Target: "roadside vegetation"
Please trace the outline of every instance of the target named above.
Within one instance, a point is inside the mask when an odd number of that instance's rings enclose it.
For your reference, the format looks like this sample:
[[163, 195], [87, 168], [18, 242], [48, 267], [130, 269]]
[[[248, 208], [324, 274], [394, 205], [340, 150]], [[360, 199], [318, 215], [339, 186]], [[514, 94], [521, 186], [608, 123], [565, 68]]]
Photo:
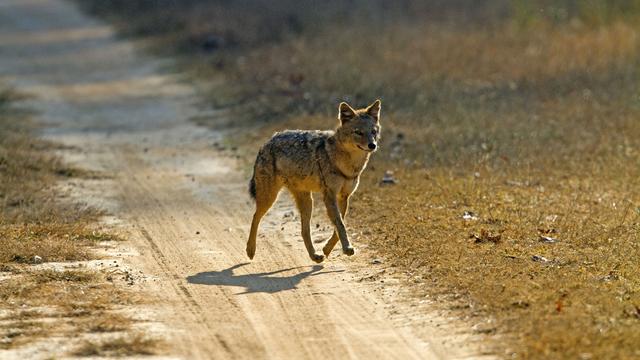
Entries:
[[[502, 337], [492, 350], [507, 358], [636, 358], [640, 356], [640, 281], [638, 262], [640, 215], [640, 102], [638, 97], [640, 54], [640, 1], [410, 1], [204, 1], [98, 0], [81, 2], [85, 9], [117, 23], [123, 35], [147, 38], [153, 51], [177, 55], [197, 79], [210, 78], [211, 103], [228, 114], [226, 118], [197, 119], [203, 124], [230, 131], [235, 142], [243, 146], [249, 164], [259, 144], [275, 130], [286, 128], [326, 128], [334, 126], [338, 101], [345, 100], [360, 107], [382, 97], [383, 144], [366, 172], [347, 221], [362, 233], [357, 242], [366, 242], [390, 264], [409, 274], [416, 297], [437, 296], [461, 316], [481, 325], [473, 330]], [[380, 184], [386, 170], [393, 171], [396, 185]]]
[[[31, 343], [42, 341], [60, 342], [69, 340], [73, 344], [88, 339], [81, 349], [87, 349], [90, 345], [104, 340], [100, 334], [110, 341], [111, 336], [126, 334], [130, 331], [133, 321], [118, 312], [140, 301], [113, 282], [115, 275], [89, 268], [82, 261], [95, 259], [94, 248], [119, 239], [114, 236], [96, 230], [95, 222], [99, 214], [94, 210], [60, 201], [61, 193], [55, 183], [71, 176], [91, 175], [67, 166], [51, 153], [55, 146], [32, 135], [34, 128], [28, 111], [16, 108], [13, 104], [22, 97], [0, 83], [0, 351], [16, 349]], [[134, 354], [146, 354], [156, 348], [139, 338], [130, 348]], [[94, 347], [93, 355], [102, 355], [103, 347]], [[86, 354], [85, 350], [78, 350], [80, 354]]]

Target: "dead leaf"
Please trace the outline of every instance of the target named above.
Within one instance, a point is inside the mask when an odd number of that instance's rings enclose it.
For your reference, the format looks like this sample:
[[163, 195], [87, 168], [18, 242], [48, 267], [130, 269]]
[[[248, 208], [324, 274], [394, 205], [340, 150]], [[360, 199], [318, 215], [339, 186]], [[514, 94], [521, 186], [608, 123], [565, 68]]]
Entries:
[[475, 243], [498, 243], [501, 239], [501, 233], [496, 234], [492, 234], [488, 231], [484, 229], [481, 229], [480, 234], [470, 234], [470, 238], [473, 239]]

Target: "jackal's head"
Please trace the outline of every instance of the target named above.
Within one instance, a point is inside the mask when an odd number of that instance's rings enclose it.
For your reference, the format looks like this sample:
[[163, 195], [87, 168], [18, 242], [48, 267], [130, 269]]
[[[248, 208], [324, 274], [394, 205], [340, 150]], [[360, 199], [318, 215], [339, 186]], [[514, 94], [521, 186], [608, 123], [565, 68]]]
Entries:
[[339, 106], [339, 117], [340, 125], [336, 131], [336, 138], [341, 145], [351, 150], [357, 150], [367, 152], [374, 152], [377, 148], [381, 128], [380, 123], [381, 100], [377, 100], [366, 108], [355, 110], [344, 101]]

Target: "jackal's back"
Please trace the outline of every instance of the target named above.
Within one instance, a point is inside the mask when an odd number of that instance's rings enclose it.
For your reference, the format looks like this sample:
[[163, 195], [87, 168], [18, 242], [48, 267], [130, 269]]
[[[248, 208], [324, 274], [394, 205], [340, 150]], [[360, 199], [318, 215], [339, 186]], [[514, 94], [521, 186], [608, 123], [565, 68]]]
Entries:
[[270, 152], [274, 159], [275, 169], [278, 175], [285, 178], [290, 177], [307, 177], [316, 175], [318, 161], [323, 158], [326, 153], [326, 143], [333, 132], [329, 131], [314, 131], [289, 130], [277, 133], [264, 145], [263, 149]]
[[[283, 181], [287, 186], [312, 191], [316, 190], [320, 184], [319, 161], [326, 161], [326, 145], [333, 133], [332, 131], [320, 131], [288, 130], [281, 132], [275, 133], [273, 137], [263, 145], [258, 154], [254, 168], [254, 178], [251, 182], [255, 183], [255, 177], [268, 178], [268, 181], [274, 181], [276, 177]], [[250, 183], [250, 192], [252, 187]]]

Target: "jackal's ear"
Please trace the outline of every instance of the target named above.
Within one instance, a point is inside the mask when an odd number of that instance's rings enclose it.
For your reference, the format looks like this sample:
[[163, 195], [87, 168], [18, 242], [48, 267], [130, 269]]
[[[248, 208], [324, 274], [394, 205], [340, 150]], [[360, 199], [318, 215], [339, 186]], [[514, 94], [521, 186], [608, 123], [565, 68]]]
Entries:
[[379, 119], [381, 107], [381, 101], [378, 99], [373, 103], [366, 108], [366, 113], [373, 117], [378, 121]]
[[343, 124], [348, 121], [352, 120], [356, 115], [356, 113], [354, 109], [349, 105], [345, 102], [341, 102], [339, 106], [339, 113], [338, 117], [341, 123]]

